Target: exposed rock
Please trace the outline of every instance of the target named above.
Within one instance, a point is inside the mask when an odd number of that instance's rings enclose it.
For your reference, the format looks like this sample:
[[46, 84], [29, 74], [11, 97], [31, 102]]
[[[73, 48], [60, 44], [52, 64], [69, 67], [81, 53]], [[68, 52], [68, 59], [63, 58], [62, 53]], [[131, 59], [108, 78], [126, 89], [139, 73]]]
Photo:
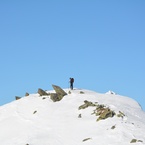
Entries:
[[79, 109], [84, 109], [88, 107], [95, 107], [96, 108], [92, 114], [92, 115], [95, 114], [97, 116], [99, 116], [97, 120], [97, 121], [108, 118], [109, 117], [113, 117], [116, 113], [109, 108], [104, 105], [100, 104], [96, 103], [98, 102], [94, 103], [93, 103], [89, 101], [85, 100], [83, 105], [79, 106], [80, 107], [77, 109], [81, 110]]
[[80, 114], [79, 113], [78, 118], [82, 118], [82, 115]]
[[142, 140], [133, 139], [129, 142], [131, 143], [142, 142], [144, 142]]
[[89, 101], [85, 100], [84, 103], [86, 104], [84, 104], [80, 106], [79, 105], [79, 110], [82, 109], [84, 109], [90, 106], [96, 106], [96, 105]]
[[71, 91], [69, 91], [68, 94], [71, 94]]
[[54, 88], [54, 89], [56, 93], [52, 93], [51, 92], [50, 97], [54, 102], [59, 101], [66, 95], [68, 94], [62, 89], [58, 86], [54, 85], [51, 86]]
[[133, 139], [129, 142], [132, 143], [136, 143], [137, 141], [137, 139]]
[[16, 101], [17, 100], [21, 99], [21, 97], [17, 96], [15, 96]]
[[83, 139], [83, 143], [84, 142], [91, 139], [92, 138], [85, 138], [87, 139]]
[[33, 114], [37, 113], [36, 109], [33, 113]]
[[105, 110], [105, 106], [101, 104], [98, 104], [95, 111], [96, 116], [97, 116], [101, 114], [103, 114], [101, 113]]
[[64, 96], [68, 94], [62, 89], [59, 87], [59, 86], [53, 85], [52, 86], [56, 93], [57, 94], [61, 96]]
[[117, 117], [120, 117], [122, 118], [126, 115], [120, 111], [119, 110], [119, 114], [117, 114]]
[[40, 94], [40, 96], [48, 96], [50, 94], [48, 94], [43, 90], [39, 88], [38, 90], [38, 94]]
[[115, 129], [117, 127], [115, 125], [111, 127], [111, 129]]
[[29, 93], [26, 92], [25, 96], [29, 96]]
[[80, 91], [80, 94], [84, 94], [84, 92], [82, 91]]
[[108, 118], [109, 117], [113, 117], [115, 114], [116, 113], [108, 108], [104, 108], [104, 109], [101, 113], [97, 120], [97, 121]]
[[50, 96], [51, 100], [55, 101], [53, 102], [59, 101], [63, 98], [61, 97], [57, 94], [55, 93], [51, 93]]

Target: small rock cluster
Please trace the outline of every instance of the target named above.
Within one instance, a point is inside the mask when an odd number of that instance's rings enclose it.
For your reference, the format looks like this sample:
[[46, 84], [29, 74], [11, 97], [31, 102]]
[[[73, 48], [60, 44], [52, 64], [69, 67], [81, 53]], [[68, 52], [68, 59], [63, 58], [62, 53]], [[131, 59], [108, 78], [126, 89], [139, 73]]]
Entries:
[[[54, 101], [53, 102], [59, 101], [66, 95], [68, 94], [63, 90], [63, 89], [58, 86], [54, 85], [52, 85], [52, 86], [56, 93], [48, 93], [45, 91], [41, 89], [38, 89], [38, 94], [40, 94], [40, 96], [50, 96], [50, 99]], [[43, 97], [43, 99], [44, 99], [44, 98]]]
[[112, 116], [116, 115], [116, 113], [108, 107], [106, 107], [106, 106], [101, 104], [101, 105], [96, 102], [97, 103], [93, 103], [89, 101], [85, 100], [83, 105], [79, 106], [79, 108], [77, 109], [81, 110], [79, 109], [84, 109], [88, 107], [95, 107], [95, 109], [92, 114], [93, 115], [94, 113], [97, 117], [98, 115], [97, 121], [106, 119], [110, 117], [114, 117]]
[[131, 143], [142, 142], [144, 142], [142, 140], [133, 139], [129, 142]]
[[[37, 93], [41, 96], [50, 96], [50, 99], [54, 101], [54, 102], [59, 101], [66, 95], [68, 94], [62, 89], [58, 86], [54, 85], [52, 85], [52, 86], [56, 93], [48, 93], [42, 89], [40, 88], [39, 88]], [[17, 96], [15, 96], [16, 101], [17, 100], [21, 99], [21, 97]], [[26, 93], [25, 96], [29, 96], [29, 93]], [[45, 99], [45, 97], [41, 98], [44, 99]]]

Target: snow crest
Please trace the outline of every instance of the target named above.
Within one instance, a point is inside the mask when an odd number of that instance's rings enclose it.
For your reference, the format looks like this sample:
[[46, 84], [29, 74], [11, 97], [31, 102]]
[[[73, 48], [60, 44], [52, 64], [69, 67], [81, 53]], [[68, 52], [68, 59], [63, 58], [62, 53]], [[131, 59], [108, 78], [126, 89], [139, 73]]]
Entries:
[[[70, 90], [64, 89], [68, 94], [61, 101], [55, 102], [52, 101], [49, 96], [41, 96], [41, 97], [37, 94], [31, 94], [28, 96], [0, 107], [0, 144], [3, 145], [92, 145], [96, 144], [105, 145], [130, 145], [130, 143], [134, 142], [138, 145], [145, 145], [145, 138], [144, 134], [145, 128], [145, 112], [141, 108], [136, 101], [130, 98], [118, 95], [112, 91], [102, 94], [88, 90], [78, 90], [80, 89]], [[100, 108], [101, 105], [115, 112], [115, 116], [111, 117], [97, 121], [98, 116], [94, 112], [99, 105]], [[93, 104], [83, 109], [79, 109], [79, 106], [83, 105], [85, 100]], [[103, 112], [103, 110], [99, 109]]]

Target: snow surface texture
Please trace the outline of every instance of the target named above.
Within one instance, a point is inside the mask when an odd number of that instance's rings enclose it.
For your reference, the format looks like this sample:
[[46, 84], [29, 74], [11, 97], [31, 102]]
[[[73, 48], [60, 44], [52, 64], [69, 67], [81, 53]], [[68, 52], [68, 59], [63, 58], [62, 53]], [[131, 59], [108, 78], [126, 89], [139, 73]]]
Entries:
[[[145, 145], [145, 114], [142, 110], [138, 103], [134, 100], [130, 98], [117, 95], [113, 92], [110, 91], [105, 94], [100, 94], [92, 91], [75, 89], [76, 90], [71, 90], [71, 94], [66, 95], [61, 101], [57, 102], [52, 101], [49, 96], [41, 96], [41, 97], [37, 94], [31, 94], [27, 97], [23, 97], [22, 99], [14, 101], [10, 103], [0, 107], [0, 145], [128, 145], [132, 144], [131, 142], [136, 145]], [[117, 114], [120, 110], [125, 116], [121, 117], [114, 116], [103, 120], [97, 121], [97, 115], [92, 114], [96, 107], [88, 107], [84, 109], [77, 109], [83, 104], [85, 99], [94, 103], [103, 104], [113, 110]], [[69, 90], [65, 89], [68, 94]], [[52, 92], [51, 90], [46, 92]]]

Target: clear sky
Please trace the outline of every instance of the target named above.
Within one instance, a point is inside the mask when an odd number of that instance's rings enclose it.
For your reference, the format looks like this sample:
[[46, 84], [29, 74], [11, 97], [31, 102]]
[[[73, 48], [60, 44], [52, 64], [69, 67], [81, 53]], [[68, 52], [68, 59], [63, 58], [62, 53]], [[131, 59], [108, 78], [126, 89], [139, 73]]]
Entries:
[[75, 82], [74, 87], [79, 88], [92, 90], [101, 93], [105, 93], [110, 90], [114, 91], [115, 93], [135, 99], [142, 107], [145, 111], [145, 0], [138, 0], [88, 0], [27, 0], [23, 1], [17, 0], [0, 0], [0, 84], [0, 106], [14, 100], [16, 96], [24, 96], [26, 92], [31, 93], [36, 93], [39, 87], [45, 90], [52, 90], [52, 84], [58, 85], [63, 88], [69, 88], [69, 83], [68, 82], [70, 77], [75, 77]]

